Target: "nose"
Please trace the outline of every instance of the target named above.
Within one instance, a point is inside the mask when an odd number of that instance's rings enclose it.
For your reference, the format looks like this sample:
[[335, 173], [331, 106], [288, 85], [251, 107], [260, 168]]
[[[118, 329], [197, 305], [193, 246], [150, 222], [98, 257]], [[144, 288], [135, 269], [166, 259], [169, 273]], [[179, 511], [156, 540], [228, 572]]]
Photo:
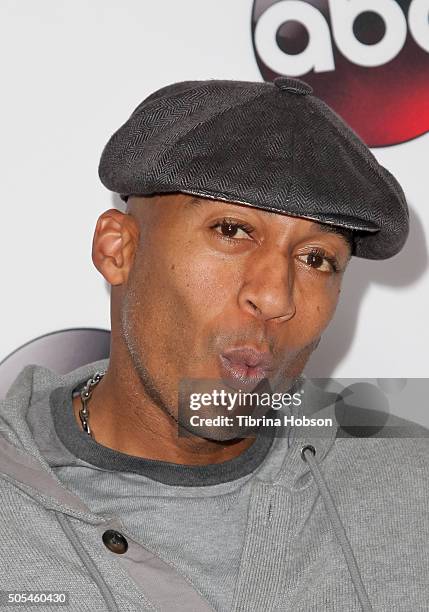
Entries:
[[241, 309], [255, 317], [264, 321], [275, 321], [279, 323], [290, 320], [295, 314], [296, 308], [294, 297], [294, 270], [288, 258], [282, 253], [275, 256], [273, 254], [251, 261], [239, 293], [238, 300]]

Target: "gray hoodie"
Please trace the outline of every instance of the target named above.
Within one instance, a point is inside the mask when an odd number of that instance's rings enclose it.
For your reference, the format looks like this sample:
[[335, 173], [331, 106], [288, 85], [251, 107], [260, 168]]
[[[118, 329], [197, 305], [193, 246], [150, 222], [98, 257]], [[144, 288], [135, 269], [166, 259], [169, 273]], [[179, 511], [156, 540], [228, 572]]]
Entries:
[[[231, 612], [258, 611], [401, 611], [429, 611], [429, 431], [407, 421], [396, 420], [397, 427], [382, 435], [366, 438], [349, 436], [336, 424], [323, 433], [311, 434], [307, 428], [296, 426], [285, 442], [284, 459], [275, 474], [257, 473], [249, 482], [249, 494], [242, 547]], [[1, 609], [9, 609], [6, 602], [9, 593], [36, 592], [68, 592], [70, 610], [140, 610], [212, 612], [216, 609], [187, 577], [143, 541], [137, 541], [116, 516], [95, 513], [76, 492], [67, 487], [58, 477], [36, 443], [28, 419], [29, 410], [42, 412], [48, 409], [50, 396], [55, 389], [77, 385], [107, 364], [99, 361], [63, 376], [37, 366], [29, 366], [23, 370], [0, 405], [0, 478], [2, 535], [0, 539]], [[115, 530], [126, 538], [129, 547], [124, 554], [116, 554], [103, 545], [103, 535], [109, 530]], [[17, 609], [53, 610], [54, 605], [25, 603]], [[336, 417], [331, 405], [316, 411], [318, 415]]]

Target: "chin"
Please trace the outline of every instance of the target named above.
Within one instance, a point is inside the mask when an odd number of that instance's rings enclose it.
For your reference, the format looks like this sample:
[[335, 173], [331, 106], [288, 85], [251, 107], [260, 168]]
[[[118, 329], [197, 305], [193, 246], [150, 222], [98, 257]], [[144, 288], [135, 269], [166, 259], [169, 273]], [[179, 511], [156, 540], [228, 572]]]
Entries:
[[190, 435], [196, 436], [207, 440], [221, 442], [236, 440], [254, 435], [252, 428], [240, 427], [233, 420], [233, 424], [229, 425], [225, 424], [213, 425], [207, 425], [207, 423], [201, 419], [195, 419], [193, 425], [187, 422], [185, 424], [181, 423], [182, 427], [179, 435], [182, 437], [186, 437]]

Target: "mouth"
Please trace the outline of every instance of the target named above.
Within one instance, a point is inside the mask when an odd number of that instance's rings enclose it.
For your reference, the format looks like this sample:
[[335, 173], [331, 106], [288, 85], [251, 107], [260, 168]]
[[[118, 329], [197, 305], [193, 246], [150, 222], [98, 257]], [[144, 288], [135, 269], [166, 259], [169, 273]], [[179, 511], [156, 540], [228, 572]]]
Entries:
[[221, 375], [231, 385], [235, 387], [239, 386], [244, 387], [255, 386], [262, 380], [268, 377], [273, 369], [273, 360], [270, 353], [259, 351], [255, 349], [246, 347], [236, 348], [224, 352], [219, 355]]

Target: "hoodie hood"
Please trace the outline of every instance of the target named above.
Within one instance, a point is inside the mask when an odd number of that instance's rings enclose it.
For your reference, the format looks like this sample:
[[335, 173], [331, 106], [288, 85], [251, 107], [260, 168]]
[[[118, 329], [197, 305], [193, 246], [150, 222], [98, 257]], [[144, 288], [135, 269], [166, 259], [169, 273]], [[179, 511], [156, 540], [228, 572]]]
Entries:
[[94, 524], [100, 523], [100, 517], [93, 515], [82, 501], [75, 495], [66, 489], [57, 477], [36, 443], [29, 417], [30, 412], [43, 414], [50, 395], [56, 388], [76, 384], [89, 377], [95, 370], [107, 367], [109, 360], [101, 360], [92, 364], [88, 364], [65, 375], [61, 375], [41, 366], [29, 365], [22, 370], [11, 386], [4, 400], [0, 402], [0, 452], [2, 472], [8, 478], [15, 481], [16, 486], [39, 498], [46, 507], [84, 518]]

